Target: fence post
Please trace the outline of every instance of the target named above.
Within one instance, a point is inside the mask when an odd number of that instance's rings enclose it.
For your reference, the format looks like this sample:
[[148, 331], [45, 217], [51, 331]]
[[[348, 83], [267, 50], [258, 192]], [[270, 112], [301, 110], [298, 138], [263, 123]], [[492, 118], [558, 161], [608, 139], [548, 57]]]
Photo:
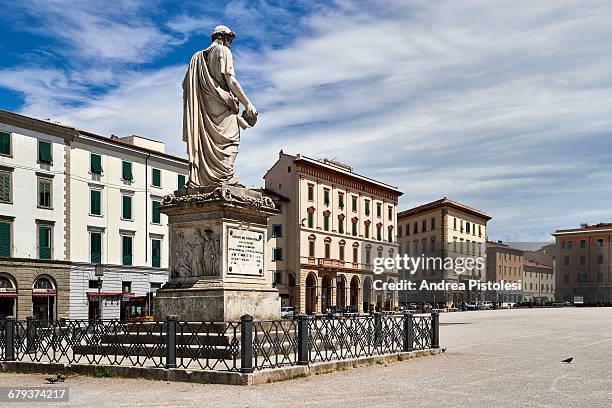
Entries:
[[36, 330], [35, 323], [36, 321], [34, 316], [26, 316], [26, 353], [31, 353], [36, 351]]
[[408, 352], [413, 351], [414, 347], [413, 348], [414, 342], [414, 328], [413, 323], [414, 325], [413, 317], [412, 313], [405, 312], [403, 316], [404, 317], [403, 321], [404, 337], [403, 351]]
[[380, 344], [382, 336], [382, 316], [380, 312], [375, 312], [374, 315], [374, 346], [378, 346]]
[[7, 316], [5, 324], [5, 350], [4, 361], [15, 361], [15, 318], [12, 316]]
[[432, 342], [431, 347], [434, 348], [438, 348], [440, 347], [439, 340], [439, 312], [433, 312], [431, 313], [432, 321]]
[[253, 317], [248, 314], [241, 316], [241, 373], [251, 373], [254, 371], [253, 366], [253, 341], [252, 337], [253, 333]]
[[177, 319], [176, 315], [168, 315], [166, 320], [167, 324], [166, 333], [167, 337], [166, 342], [167, 349], [166, 358], [166, 368], [176, 368], [176, 325]]
[[298, 348], [297, 365], [309, 365], [308, 333], [308, 318], [305, 314], [296, 315], [297, 319], [297, 326]]

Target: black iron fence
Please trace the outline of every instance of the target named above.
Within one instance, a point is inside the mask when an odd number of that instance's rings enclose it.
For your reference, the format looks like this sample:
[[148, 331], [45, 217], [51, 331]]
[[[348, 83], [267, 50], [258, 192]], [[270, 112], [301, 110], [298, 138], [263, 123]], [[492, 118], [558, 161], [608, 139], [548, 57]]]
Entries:
[[12, 316], [0, 322], [0, 360], [78, 364], [138, 366], [248, 372], [256, 370], [388, 354], [439, 347], [439, 314], [429, 315], [375, 315], [343, 317], [317, 317], [297, 316], [295, 320], [255, 321], [248, 315], [243, 316], [240, 322], [183, 322], [170, 315], [165, 321], [145, 322], [124, 322], [113, 320], [75, 320], [41, 321], [30, 317], [25, 321], [16, 321]]

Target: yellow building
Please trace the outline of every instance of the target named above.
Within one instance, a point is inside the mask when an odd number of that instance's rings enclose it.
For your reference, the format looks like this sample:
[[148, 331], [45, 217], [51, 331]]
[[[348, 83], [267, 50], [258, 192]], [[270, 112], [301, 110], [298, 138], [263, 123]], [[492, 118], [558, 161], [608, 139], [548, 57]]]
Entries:
[[331, 307], [352, 308], [356, 311], [371, 311], [374, 305], [377, 309], [393, 309], [398, 302], [394, 291], [375, 290], [376, 281], [397, 282], [398, 276], [397, 269], [388, 270], [379, 276], [372, 273], [372, 264], [375, 257], [395, 256], [398, 251], [396, 239], [396, 211], [400, 192], [397, 188], [355, 173], [349, 166], [329, 160], [318, 161], [301, 155], [288, 155], [281, 151], [278, 160], [265, 175], [265, 192], [274, 199], [281, 213], [269, 219], [268, 257], [275, 274], [275, 281], [281, 295], [283, 305], [296, 307], [299, 311], [311, 314], [324, 312]]
[[[403, 280], [438, 282], [443, 280], [447, 282], [462, 282], [466, 283], [470, 280], [486, 281], [486, 254], [485, 245], [487, 233], [487, 223], [491, 218], [483, 212], [445, 197], [438, 200], [400, 212], [398, 216], [398, 240], [400, 253], [413, 257], [423, 256], [428, 257], [439, 257], [443, 259], [471, 258], [475, 260], [480, 257], [484, 263], [483, 269], [471, 268], [457, 276], [455, 268], [430, 268], [418, 270], [413, 275], [406, 271], [401, 275]], [[400, 302], [424, 302], [449, 305], [485, 298], [481, 291], [403, 291]]]

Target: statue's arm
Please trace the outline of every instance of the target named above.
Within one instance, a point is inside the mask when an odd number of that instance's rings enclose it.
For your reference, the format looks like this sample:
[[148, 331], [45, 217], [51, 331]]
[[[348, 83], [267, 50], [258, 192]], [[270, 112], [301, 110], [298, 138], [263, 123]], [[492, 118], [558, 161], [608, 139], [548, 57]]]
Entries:
[[225, 76], [226, 81], [231, 91], [239, 100], [245, 107], [245, 108], [252, 116], [256, 116], [257, 112], [256, 108], [250, 101], [244, 92], [240, 84], [234, 75], [226, 73]]

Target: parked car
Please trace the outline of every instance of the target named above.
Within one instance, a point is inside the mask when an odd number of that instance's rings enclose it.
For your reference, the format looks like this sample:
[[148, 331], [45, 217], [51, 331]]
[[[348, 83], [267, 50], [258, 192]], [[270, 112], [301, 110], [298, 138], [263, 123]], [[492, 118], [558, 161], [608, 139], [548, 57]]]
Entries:
[[344, 309], [343, 313], [346, 314], [356, 314], [358, 313], [357, 306], [355, 305], [351, 305], [353, 306], [348, 306]]
[[281, 309], [281, 318], [286, 319], [291, 319], [294, 317], [295, 309], [294, 307], [285, 307]]
[[488, 301], [486, 301], [481, 304], [481, 308], [482, 310], [486, 310], [493, 309], [494, 307], [492, 303]]
[[481, 304], [477, 302], [471, 302], [466, 304], [466, 308], [469, 310], [480, 310], [481, 308]]

